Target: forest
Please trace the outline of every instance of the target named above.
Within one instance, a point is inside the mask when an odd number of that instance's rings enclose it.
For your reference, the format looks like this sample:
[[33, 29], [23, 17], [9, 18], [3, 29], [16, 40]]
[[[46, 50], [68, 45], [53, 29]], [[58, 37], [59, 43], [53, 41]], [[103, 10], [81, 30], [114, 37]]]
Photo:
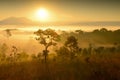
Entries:
[[[7, 43], [0, 43], [0, 80], [120, 80], [120, 36], [119, 38], [120, 33], [120, 29], [112, 31], [113, 30], [107, 30], [106, 28], [96, 29], [90, 32], [86, 32], [81, 30], [69, 31], [71, 32], [65, 31], [56, 31], [52, 29], [49, 28], [44, 30], [40, 29], [32, 34], [36, 35], [35, 36], [34, 40], [41, 46], [41, 44], [43, 48], [38, 48], [40, 49], [39, 53], [31, 54], [25, 51], [24, 50], [20, 52], [18, 47], [16, 45], [12, 45], [8, 47]], [[11, 34], [8, 30], [8, 36], [11, 36]], [[32, 49], [34, 50], [34, 45]], [[31, 45], [30, 43], [28, 46]], [[11, 50], [8, 49], [10, 48]]]

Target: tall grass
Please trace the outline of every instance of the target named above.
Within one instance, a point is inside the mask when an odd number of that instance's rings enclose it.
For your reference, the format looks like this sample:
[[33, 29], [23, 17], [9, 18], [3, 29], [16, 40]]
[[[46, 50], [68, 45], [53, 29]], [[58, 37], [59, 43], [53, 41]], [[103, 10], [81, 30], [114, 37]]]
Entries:
[[[88, 56], [82, 55], [84, 56], [79, 56], [72, 60], [66, 59], [63, 62], [62, 58], [56, 57], [54, 61], [51, 57], [51, 59], [50, 60], [49, 58], [47, 63], [42, 62], [42, 60], [35, 59], [33, 60], [27, 61], [27, 60], [22, 62], [6, 63], [0, 65], [0, 80], [120, 80], [120, 54], [116, 54], [118, 53], [109, 55], [104, 55], [104, 57], [102, 57], [98, 55], [92, 55]], [[89, 62], [87, 61], [86, 60], [87, 57], [89, 57]]]

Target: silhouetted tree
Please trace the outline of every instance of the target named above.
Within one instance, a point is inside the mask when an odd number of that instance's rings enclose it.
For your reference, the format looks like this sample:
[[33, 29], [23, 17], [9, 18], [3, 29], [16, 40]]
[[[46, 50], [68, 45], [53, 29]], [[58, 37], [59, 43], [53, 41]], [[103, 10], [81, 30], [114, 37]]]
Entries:
[[118, 29], [114, 31], [115, 34], [119, 34], [120, 33], [120, 29]]
[[94, 31], [93, 29], [93, 33], [99, 33], [99, 29], [95, 29]]
[[37, 56], [35, 54], [31, 54], [32, 61], [33, 60], [37, 60]]
[[17, 56], [17, 60], [22, 61], [24, 61], [28, 59], [29, 55], [24, 51], [20, 52], [19, 54], [17, 54], [16, 58]]
[[82, 55], [87, 55], [88, 53], [88, 52], [87, 48], [84, 48], [82, 53], [84, 54]]
[[8, 38], [12, 36], [11, 30], [12, 31], [18, 30], [16, 29], [7, 29], [3, 31], [7, 32], [6, 33], [6, 37]]
[[77, 39], [73, 36], [69, 36], [67, 39], [67, 40], [64, 45], [69, 49], [71, 57], [71, 60], [74, 56], [75, 58], [75, 55], [79, 50]]
[[59, 41], [59, 36], [54, 30], [50, 29], [42, 30], [40, 29], [37, 31], [33, 33], [35, 34], [39, 37], [36, 38], [37, 41], [39, 41], [39, 43], [45, 46], [45, 49], [43, 50], [43, 54], [45, 58], [45, 62], [46, 62], [48, 53], [49, 52], [48, 48], [53, 45], [54, 46], [55, 46], [57, 41]]
[[42, 56], [42, 53], [40, 51], [37, 55], [37, 59], [40, 60], [41, 60]]
[[101, 46], [95, 49], [93, 50], [98, 54], [99, 54], [103, 53], [104, 49], [104, 48], [105, 47]]
[[76, 30], [74, 31], [80, 33], [78, 34], [82, 34], [85, 33], [81, 30]]
[[5, 32], [6, 30], [6, 35], [8, 39], [11, 35], [12, 36], [10, 29], [6, 29]]
[[119, 54], [120, 52], [120, 43], [117, 47], [117, 50], [116, 50]]
[[111, 53], [115, 53], [116, 52], [116, 48], [114, 47], [110, 47], [109, 50]]
[[106, 32], [109, 31], [105, 28], [102, 28], [101, 27], [100, 32]]
[[13, 57], [13, 60], [16, 61], [17, 61], [17, 52], [18, 50], [16, 46], [12, 46], [12, 50], [11, 57]]
[[1, 46], [0, 50], [0, 54], [1, 60], [4, 60], [6, 56], [6, 54], [8, 47], [4, 42]]
[[91, 54], [92, 52], [93, 47], [91, 43], [90, 42], [88, 49], [88, 53]]
[[63, 61], [64, 60], [67, 59], [69, 55], [70, 51], [68, 50], [69, 49], [64, 46], [62, 46], [62, 48], [61, 46], [59, 50], [56, 50], [58, 57], [61, 57]]

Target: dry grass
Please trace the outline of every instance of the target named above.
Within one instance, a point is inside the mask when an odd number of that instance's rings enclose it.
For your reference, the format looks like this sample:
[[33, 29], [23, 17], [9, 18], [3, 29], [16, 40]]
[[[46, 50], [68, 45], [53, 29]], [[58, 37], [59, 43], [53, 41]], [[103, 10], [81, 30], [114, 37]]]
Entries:
[[78, 57], [71, 61], [72, 60], [67, 60], [67, 59], [63, 61], [61, 58], [61, 60], [57, 58], [54, 61], [49, 59], [48, 63], [46, 64], [42, 62], [39, 60], [34, 60], [22, 62], [10, 63], [1, 64], [0, 67], [0, 80], [120, 80], [120, 54], [116, 54], [112, 55], [112, 54], [108, 56], [107, 55], [103, 57], [96, 55], [89, 56], [89, 62], [86, 61], [86, 56], [82, 56]]

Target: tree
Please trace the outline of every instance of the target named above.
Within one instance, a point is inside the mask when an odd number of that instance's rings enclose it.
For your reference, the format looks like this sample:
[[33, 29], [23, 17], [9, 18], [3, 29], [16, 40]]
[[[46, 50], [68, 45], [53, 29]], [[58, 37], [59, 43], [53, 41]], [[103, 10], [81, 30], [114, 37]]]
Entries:
[[18, 30], [16, 29], [7, 29], [3, 31], [7, 32], [6, 33], [6, 37], [8, 38], [12, 36], [12, 31]]
[[5, 54], [8, 48], [9, 47], [5, 44], [7, 43], [3, 43], [1, 46], [1, 53], [4, 54]]
[[102, 28], [101, 27], [100, 32], [106, 32], [109, 31], [105, 28]]
[[63, 46], [58, 49], [60, 50], [56, 50], [58, 57], [62, 58], [62, 60], [66, 60], [68, 57], [70, 52], [69, 52], [68, 48], [67, 48], [64, 46]]
[[54, 30], [50, 29], [42, 30], [40, 29], [37, 31], [33, 33], [35, 34], [39, 37], [36, 37], [36, 40], [39, 41], [40, 44], [44, 45], [45, 49], [43, 50], [43, 54], [45, 58], [45, 64], [46, 62], [49, 50], [48, 49], [49, 47], [53, 45], [54, 47], [57, 43], [55, 42], [59, 41], [59, 36]]
[[64, 45], [68, 48], [70, 52], [71, 58], [72, 59], [79, 50], [77, 39], [73, 36], [69, 36], [67, 39], [67, 40]]
[[76, 30], [74, 31], [80, 34], [83, 34], [85, 32], [81, 30]]
[[6, 54], [8, 47], [5, 43], [3, 43], [0, 48], [0, 56], [1, 60], [4, 60], [6, 58]]
[[93, 47], [93, 46], [90, 42], [89, 44], [88, 51], [89, 55], [91, 55]]
[[18, 50], [16, 46], [12, 46], [12, 50], [10, 55], [11, 57], [12, 59], [13, 57], [13, 62], [17, 61], [17, 57], [18, 53], [17, 55], [18, 51]]
[[94, 31], [93, 29], [93, 33], [99, 33], [100, 32], [99, 29], [95, 29]]
[[6, 35], [8, 39], [11, 35], [12, 37], [11, 30], [9, 29], [4, 30], [6, 31]]
[[29, 55], [24, 51], [23, 51], [18, 54], [17, 55], [17, 60], [21, 61], [25, 61], [28, 60]]

